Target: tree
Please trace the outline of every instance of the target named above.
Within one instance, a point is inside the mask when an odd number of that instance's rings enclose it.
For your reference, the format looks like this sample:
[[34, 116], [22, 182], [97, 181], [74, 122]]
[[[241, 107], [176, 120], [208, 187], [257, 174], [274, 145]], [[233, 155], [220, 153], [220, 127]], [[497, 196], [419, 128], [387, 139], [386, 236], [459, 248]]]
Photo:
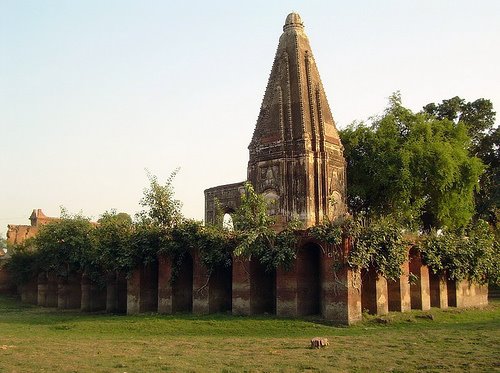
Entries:
[[180, 169], [175, 169], [170, 175], [164, 185], [161, 185], [158, 181], [156, 176], [147, 171], [147, 175], [150, 182], [150, 186], [144, 190], [144, 195], [139, 204], [146, 209], [137, 215], [137, 218], [147, 224], [152, 224], [164, 228], [170, 228], [180, 223], [183, 219], [181, 211], [182, 205], [180, 201], [174, 198], [175, 193], [172, 183], [179, 170]]
[[117, 213], [113, 210], [102, 214], [94, 231], [95, 242], [98, 259], [103, 270], [110, 272], [114, 272], [128, 269], [131, 265], [129, 259], [131, 237], [133, 230], [133, 225], [131, 217], [125, 213]]
[[498, 223], [499, 219], [500, 192], [498, 186], [500, 183], [500, 134], [499, 127], [495, 127], [495, 114], [491, 101], [483, 98], [478, 99], [472, 102], [467, 102], [463, 99], [457, 96], [448, 100], [444, 100], [440, 103], [431, 103], [423, 107], [424, 112], [428, 113], [438, 119], [448, 119], [461, 124], [465, 125], [472, 140], [471, 145], [469, 149], [472, 155], [476, 156], [482, 160], [486, 167], [485, 172], [481, 175], [480, 182], [480, 189], [476, 194], [476, 206], [477, 216], [487, 220], [490, 224], [495, 225]]
[[251, 256], [258, 260], [264, 265], [267, 270], [272, 270], [280, 265], [289, 266], [296, 257], [296, 232], [299, 222], [295, 221], [290, 222], [286, 229], [278, 233], [273, 228], [274, 220], [268, 213], [268, 204], [262, 195], [256, 193], [251, 183], [245, 182], [245, 191], [241, 197], [241, 203], [234, 215], [233, 223], [238, 243], [234, 252], [236, 255]]
[[371, 124], [355, 123], [339, 133], [345, 149], [344, 154], [347, 160], [348, 202], [352, 212], [372, 216], [391, 215], [408, 226], [429, 228], [446, 226], [454, 228], [464, 227], [474, 213], [474, 192], [478, 186], [478, 180], [483, 170], [482, 162], [477, 158], [469, 155], [468, 149], [471, 141], [464, 124], [447, 119], [439, 119], [426, 113], [415, 113], [402, 106], [400, 94], [396, 93], [390, 97], [389, 104], [383, 115], [373, 120]]
[[42, 226], [34, 239], [34, 244], [41, 259], [41, 270], [46, 271], [52, 271], [61, 276], [66, 276], [70, 273], [75, 272], [82, 272], [97, 273], [99, 270], [97, 256], [93, 239], [93, 234], [94, 226], [88, 219], [80, 215], [72, 216], [64, 215], [60, 220], [54, 221]]

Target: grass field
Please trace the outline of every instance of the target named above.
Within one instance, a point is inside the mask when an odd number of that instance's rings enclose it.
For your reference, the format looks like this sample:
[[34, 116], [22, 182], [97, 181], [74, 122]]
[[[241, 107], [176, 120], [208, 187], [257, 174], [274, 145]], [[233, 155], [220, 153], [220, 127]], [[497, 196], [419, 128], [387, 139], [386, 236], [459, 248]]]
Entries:
[[[437, 310], [388, 315], [383, 322], [373, 317], [354, 327], [335, 327], [313, 319], [288, 319], [268, 317], [238, 317], [226, 315], [215, 315], [196, 317], [190, 315], [172, 316], [147, 315], [133, 316], [118, 316], [102, 314], [87, 315], [74, 311], [60, 311], [24, 305], [12, 298], [0, 297], [0, 372], [275, 372], [465, 372], [500, 372], [500, 301], [495, 301], [485, 310]], [[318, 350], [309, 348], [309, 340], [314, 336], [328, 337], [331, 346]]]

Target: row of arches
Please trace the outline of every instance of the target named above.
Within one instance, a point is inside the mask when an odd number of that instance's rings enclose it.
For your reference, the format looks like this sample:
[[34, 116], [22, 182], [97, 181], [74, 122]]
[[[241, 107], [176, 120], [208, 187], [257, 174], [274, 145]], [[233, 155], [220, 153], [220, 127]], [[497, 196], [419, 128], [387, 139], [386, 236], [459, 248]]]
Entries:
[[[233, 312], [233, 299], [239, 296], [233, 292], [233, 284], [239, 281], [238, 275], [247, 276], [241, 281], [247, 293], [243, 297], [249, 302], [249, 314], [277, 314], [277, 306], [278, 300], [286, 302], [292, 298], [296, 305], [296, 312], [292, 313], [298, 316], [321, 314], [322, 274], [321, 258], [322, 250], [318, 244], [308, 243], [299, 250], [295, 264], [290, 272], [279, 272], [267, 269], [257, 260], [246, 260], [243, 273], [236, 273], [233, 265], [216, 268], [207, 280], [199, 268], [200, 264], [196, 262], [197, 257], [187, 253], [182, 258], [176, 280], [170, 284], [170, 276], [160, 275], [158, 265], [151, 265], [142, 267], [138, 278], [131, 283], [139, 283], [138, 295], [140, 299], [137, 312], [155, 312], [160, 309], [163, 298], [168, 298], [172, 307], [167, 309], [166, 313], [187, 313], [195, 311], [197, 300], [202, 299], [209, 306], [203, 309], [209, 313]], [[161, 289], [166, 287], [170, 289], [166, 293]], [[286, 290], [291, 286], [291, 292]]]
[[403, 274], [398, 280], [388, 280], [377, 274], [374, 268], [362, 269], [361, 274], [361, 308], [371, 314], [384, 314], [390, 311], [401, 312], [413, 309], [418, 310], [427, 310], [432, 307], [443, 308], [460, 306], [458, 296], [462, 297], [467, 293], [467, 289], [460, 289], [461, 283], [447, 278], [445, 274], [435, 274], [424, 265], [418, 251], [413, 249], [409, 251], [409, 259], [402, 267]]

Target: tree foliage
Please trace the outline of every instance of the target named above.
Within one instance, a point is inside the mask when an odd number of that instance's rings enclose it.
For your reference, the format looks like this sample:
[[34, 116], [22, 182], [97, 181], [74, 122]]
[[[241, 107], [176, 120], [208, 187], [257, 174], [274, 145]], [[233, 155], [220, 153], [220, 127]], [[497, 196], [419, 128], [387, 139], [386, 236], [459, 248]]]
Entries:
[[484, 168], [479, 159], [468, 154], [470, 140], [464, 123], [455, 123], [448, 119], [438, 119], [425, 113], [415, 113], [402, 106], [399, 94], [394, 94], [390, 99], [389, 105], [382, 116], [374, 119], [370, 126], [364, 123], [354, 124], [341, 132], [341, 138], [345, 148], [345, 156], [347, 161], [348, 187], [348, 203], [354, 213], [375, 216], [390, 215], [410, 227], [461, 227], [468, 223], [474, 212], [474, 192], [478, 186], [478, 180]]
[[61, 219], [42, 226], [34, 240], [34, 244], [38, 251], [41, 257], [41, 269], [45, 271], [50, 271], [62, 276], [67, 276], [70, 272], [84, 271], [94, 272], [99, 269], [96, 267], [98, 262], [92, 232], [94, 228], [89, 219], [79, 215], [72, 216], [64, 215]]
[[109, 272], [113, 272], [122, 271], [133, 266], [133, 261], [130, 256], [131, 250], [131, 239], [134, 228], [131, 217], [125, 213], [117, 213], [113, 210], [106, 212], [101, 216], [93, 233], [95, 238], [96, 251], [103, 270]]
[[420, 245], [420, 249], [424, 261], [434, 273], [445, 273], [449, 279], [462, 280], [466, 279], [478, 283], [484, 283], [488, 281], [494, 284], [500, 285], [500, 248], [492, 233], [488, 224], [484, 220], [480, 220], [470, 224], [464, 231], [460, 232], [452, 231], [448, 230], [441, 234], [439, 234], [435, 231], [425, 237]]
[[175, 169], [169, 176], [164, 185], [160, 184], [156, 176], [147, 171], [147, 175], [150, 183], [149, 188], [144, 189], [144, 193], [143, 198], [139, 201], [144, 210], [137, 215], [137, 219], [145, 223], [155, 225], [164, 228], [170, 228], [180, 223], [183, 219], [181, 211], [182, 204], [179, 200], [175, 199], [175, 195], [173, 185], [173, 181], [179, 170]]
[[245, 191], [241, 198], [241, 204], [235, 214], [233, 219], [235, 231], [237, 234], [237, 246], [233, 252], [238, 256], [243, 256], [250, 257], [259, 260], [269, 272], [282, 264], [287, 269], [296, 257], [296, 241], [297, 243], [296, 231], [299, 226], [299, 222], [295, 221], [290, 222], [284, 230], [278, 233], [273, 229], [274, 219], [268, 215], [268, 205], [262, 195], [257, 194], [251, 184], [248, 181], [245, 185]]
[[493, 110], [493, 106], [490, 100], [480, 98], [470, 103], [459, 97], [454, 97], [439, 103], [431, 103], [423, 107], [424, 111], [439, 119], [447, 119], [457, 123], [462, 123], [467, 129], [472, 141], [469, 149], [471, 154], [481, 159], [486, 166], [485, 172], [481, 175], [480, 182], [480, 189], [476, 196], [476, 204], [477, 216], [486, 220], [494, 226], [498, 224], [500, 216], [499, 208], [500, 204], [500, 191], [498, 187], [500, 184], [500, 130], [498, 126], [495, 127], [495, 120], [496, 114]]

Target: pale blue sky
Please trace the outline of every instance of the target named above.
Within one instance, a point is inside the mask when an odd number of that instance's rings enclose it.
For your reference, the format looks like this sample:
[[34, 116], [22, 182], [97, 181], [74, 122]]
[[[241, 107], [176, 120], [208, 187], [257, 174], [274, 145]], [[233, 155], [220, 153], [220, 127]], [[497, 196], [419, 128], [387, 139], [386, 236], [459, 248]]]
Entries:
[[339, 127], [381, 112], [392, 92], [400, 89], [405, 105], [417, 111], [425, 104], [459, 95], [468, 100], [484, 97], [492, 100], [496, 111], [500, 110], [500, 1], [446, 1], [442, 0], [396, 1], [191, 1], [49, 1], [0, 0], [0, 235], [4, 235], [8, 223], [27, 224], [32, 209], [41, 207], [47, 215], [58, 216], [60, 204], [72, 212], [82, 211], [95, 219], [104, 211], [113, 208], [133, 214], [138, 210], [143, 188], [147, 186], [146, 167], [163, 181], [176, 166], [182, 168], [175, 182], [177, 196], [184, 204], [184, 214], [188, 217], [203, 219], [203, 189], [217, 185], [241, 181], [246, 178], [247, 148], [257, 117], [285, 17], [293, 10], [301, 14], [334, 116]]

